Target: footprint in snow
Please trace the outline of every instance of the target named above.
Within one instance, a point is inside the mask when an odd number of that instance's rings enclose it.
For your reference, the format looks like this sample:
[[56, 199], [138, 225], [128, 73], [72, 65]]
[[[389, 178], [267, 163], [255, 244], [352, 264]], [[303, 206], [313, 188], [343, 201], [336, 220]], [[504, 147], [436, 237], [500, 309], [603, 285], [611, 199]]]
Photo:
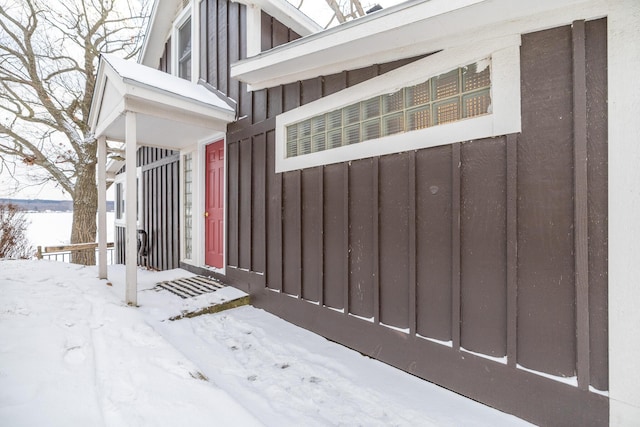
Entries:
[[68, 348], [65, 352], [64, 357], [64, 361], [69, 364], [75, 365], [80, 364], [86, 359], [86, 356], [84, 350], [81, 346], [75, 346]]

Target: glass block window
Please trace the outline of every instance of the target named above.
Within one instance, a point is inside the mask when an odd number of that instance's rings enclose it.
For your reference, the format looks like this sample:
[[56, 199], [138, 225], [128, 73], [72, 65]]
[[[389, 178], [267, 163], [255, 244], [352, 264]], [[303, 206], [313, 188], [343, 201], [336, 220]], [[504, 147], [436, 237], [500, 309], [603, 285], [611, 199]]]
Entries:
[[184, 258], [188, 259], [192, 259], [192, 250], [193, 218], [193, 158], [191, 153], [190, 153], [183, 156], [184, 170], [184, 201], [183, 205], [184, 213]]
[[[489, 65], [478, 67], [478, 63], [473, 63], [431, 78], [419, 84], [403, 88], [394, 92], [378, 96], [286, 126], [286, 157], [293, 157], [357, 143], [399, 133], [426, 128], [486, 114], [490, 112], [491, 99], [490, 94], [491, 82]], [[488, 60], [479, 62], [488, 65]]]

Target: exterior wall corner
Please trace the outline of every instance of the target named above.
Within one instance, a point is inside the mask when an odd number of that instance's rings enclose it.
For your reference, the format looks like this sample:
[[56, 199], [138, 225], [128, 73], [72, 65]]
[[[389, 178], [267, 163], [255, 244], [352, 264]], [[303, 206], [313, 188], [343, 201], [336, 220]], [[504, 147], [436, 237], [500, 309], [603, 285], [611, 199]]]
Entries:
[[640, 146], [637, 139], [640, 134], [640, 101], [637, 96], [640, 91], [640, 83], [634, 79], [629, 79], [629, 73], [640, 68], [640, 4], [634, 0], [609, 1], [608, 31], [609, 131], [608, 135], [609, 151], [609, 344], [610, 425], [633, 425], [640, 419], [640, 367], [637, 362], [640, 357], [640, 343], [637, 325], [640, 325], [640, 311], [637, 306], [640, 299], [640, 264], [637, 257], [640, 252], [640, 224], [637, 219], [640, 208], [640, 190], [637, 185], [640, 180]]

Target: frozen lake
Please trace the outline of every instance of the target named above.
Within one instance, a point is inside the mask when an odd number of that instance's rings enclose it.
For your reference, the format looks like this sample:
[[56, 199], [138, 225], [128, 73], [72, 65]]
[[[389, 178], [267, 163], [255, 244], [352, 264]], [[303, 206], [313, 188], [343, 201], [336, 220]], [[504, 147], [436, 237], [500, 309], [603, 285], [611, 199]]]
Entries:
[[[27, 233], [27, 237], [34, 249], [38, 246], [49, 246], [69, 244], [71, 231], [73, 212], [27, 212], [26, 217], [29, 222]], [[107, 212], [107, 242], [113, 242], [114, 228], [114, 212]]]

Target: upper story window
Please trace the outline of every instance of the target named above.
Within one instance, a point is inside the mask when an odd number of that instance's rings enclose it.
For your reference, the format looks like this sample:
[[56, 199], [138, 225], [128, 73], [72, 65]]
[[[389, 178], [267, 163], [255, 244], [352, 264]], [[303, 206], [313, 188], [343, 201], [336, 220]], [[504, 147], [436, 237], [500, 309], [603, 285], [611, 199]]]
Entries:
[[182, 0], [183, 7], [174, 19], [169, 37], [171, 45], [171, 73], [181, 78], [191, 81], [197, 81], [198, 77], [199, 57], [198, 58], [199, 46], [199, 37], [200, 27], [199, 23], [200, 17], [200, 1], [192, 0]]
[[367, 99], [324, 114], [318, 115], [286, 127], [287, 144], [286, 157], [298, 156], [371, 140], [399, 133], [417, 130], [478, 116], [489, 113], [491, 102], [491, 80], [489, 59], [481, 61], [461, 67], [429, 79], [416, 85], [408, 86], [396, 91]]
[[191, 81], [191, 71], [192, 67], [191, 63], [192, 53], [192, 42], [191, 19], [190, 17], [179, 27], [178, 34], [178, 48], [177, 52], [178, 56], [178, 76]]
[[276, 172], [283, 172], [471, 140], [515, 133], [521, 131], [519, 36], [509, 36], [491, 41], [446, 49], [369, 80], [283, 113], [276, 117], [276, 142], [275, 165]]

